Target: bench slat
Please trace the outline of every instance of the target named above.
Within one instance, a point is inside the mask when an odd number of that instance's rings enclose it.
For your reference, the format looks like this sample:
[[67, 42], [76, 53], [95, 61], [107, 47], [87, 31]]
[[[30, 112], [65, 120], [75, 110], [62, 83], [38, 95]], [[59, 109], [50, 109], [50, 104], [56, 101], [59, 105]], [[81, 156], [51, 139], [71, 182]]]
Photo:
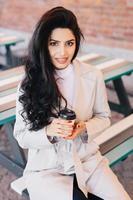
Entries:
[[96, 65], [109, 61], [113, 59], [114, 58], [106, 57], [102, 56], [104, 57], [100, 57], [100, 58], [87, 62], [89, 61], [84, 61], [85, 63], [96, 66]]
[[23, 74], [20, 75], [19, 75], [9, 78], [5, 79], [1, 81], [0, 82], [0, 92], [2, 92], [3, 91], [14, 87], [17, 86], [22, 79], [23, 78]]
[[122, 66], [123, 65], [127, 64], [128, 62], [126, 60], [122, 59], [115, 59], [108, 61], [94, 66], [98, 69], [101, 70], [102, 70], [103, 74], [104, 73], [114, 70], [112, 69], [115, 69]]
[[13, 121], [14, 119], [15, 121], [16, 115], [15, 117], [16, 112], [15, 114], [16, 110], [16, 108], [14, 107], [12, 108], [7, 110], [0, 113], [0, 125], [3, 125]]
[[2, 44], [6, 42], [6, 43], [14, 41], [18, 40], [17, 39], [17, 37], [15, 36], [3, 36], [5, 37], [0, 37], [0, 44]]
[[129, 138], [129, 139], [125, 141], [121, 144], [109, 152], [104, 155], [109, 159], [109, 163], [111, 167], [112, 166], [118, 162], [119, 161], [120, 161], [126, 157], [130, 154], [133, 153], [133, 137]]
[[15, 76], [19, 74], [23, 74], [24, 72], [24, 66], [17, 66], [19, 67], [15, 67], [7, 70], [1, 71], [0, 72], [0, 81], [6, 79], [7, 78], [11, 78], [9, 77]]
[[122, 66], [113, 70], [109, 72], [104, 74], [104, 78], [105, 82], [112, 81], [110, 80], [115, 80], [115, 79], [120, 77], [124, 75], [129, 75], [127, 74], [133, 73], [133, 63], [130, 63], [130, 64]]
[[14, 94], [11, 94], [7, 96], [2, 97], [0, 100], [0, 112], [1, 112], [10, 108], [11, 108], [15, 107], [16, 103], [16, 93], [12, 93]]
[[24, 39], [19, 38], [15, 36], [3, 36], [5, 37], [0, 37], [0, 46], [4, 45], [13, 44], [19, 42], [24, 41]]
[[110, 140], [114, 137], [122, 132], [132, 126], [133, 128], [133, 114], [132, 114], [128, 116], [118, 122], [114, 124], [110, 127], [104, 131], [104, 132], [94, 139], [97, 144], [100, 145], [104, 143], [109, 140]]
[[12, 87], [14, 88], [10, 88], [1, 92], [0, 93], [0, 99], [3, 97], [17, 92], [17, 87]]
[[76, 58], [80, 61], [83, 62], [85, 62], [89, 61], [102, 57], [101, 55], [93, 53], [89, 53], [91, 54], [86, 54], [82, 56]]

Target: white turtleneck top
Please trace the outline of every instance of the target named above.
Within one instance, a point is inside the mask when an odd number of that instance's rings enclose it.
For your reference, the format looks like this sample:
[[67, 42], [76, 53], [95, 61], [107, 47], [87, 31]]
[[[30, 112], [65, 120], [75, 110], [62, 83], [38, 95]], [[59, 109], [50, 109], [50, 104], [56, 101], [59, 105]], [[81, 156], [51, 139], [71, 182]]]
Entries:
[[64, 69], [56, 70], [56, 73], [55, 77], [57, 80], [57, 84], [59, 88], [59, 89], [66, 100], [67, 100], [68, 104], [68, 108], [70, 108], [71, 110], [73, 103], [74, 87], [75, 83], [74, 70], [72, 64], [69, 64], [68, 67], [67, 67]]

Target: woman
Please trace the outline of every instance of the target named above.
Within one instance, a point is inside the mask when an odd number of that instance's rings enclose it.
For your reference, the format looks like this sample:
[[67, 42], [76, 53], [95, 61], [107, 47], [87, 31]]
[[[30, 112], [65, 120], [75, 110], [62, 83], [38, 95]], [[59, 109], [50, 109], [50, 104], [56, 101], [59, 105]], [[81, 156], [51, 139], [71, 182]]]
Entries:
[[[73, 187], [74, 173], [77, 178], [78, 186], [85, 195], [90, 192], [106, 200], [129, 200], [130, 198], [121, 185], [116, 177], [108, 166], [108, 161], [100, 154], [98, 145], [94, 143], [93, 138], [99, 134], [110, 125], [110, 112], [107, 100], [104, 82], [101, 72], [90, 65], [82, 63], [75, 59], [78, 52], [82, 35], [75, 16], [71, 11], [61, 7], [57, 7], [50, 10], [43, 15], [39, 21], [33, 34], [29, 47], [29, 54], [25, 70], [25, 76], [18, 88], [16, 110], [16, 121], [14, 129], [14, 135], [21, 147], [29, 150], [28, 153], [28, 159], [24, 174], [26, 186], [31, 200], [50, 200], [54, 199], [63, 200], [72, 200], [75, 196], [73, 198]], [[64, 108], [68, 108], [76, 112], [76, 125], [74, 126], [72, 121], [64, 120], [58, 117], [58, 112]]]

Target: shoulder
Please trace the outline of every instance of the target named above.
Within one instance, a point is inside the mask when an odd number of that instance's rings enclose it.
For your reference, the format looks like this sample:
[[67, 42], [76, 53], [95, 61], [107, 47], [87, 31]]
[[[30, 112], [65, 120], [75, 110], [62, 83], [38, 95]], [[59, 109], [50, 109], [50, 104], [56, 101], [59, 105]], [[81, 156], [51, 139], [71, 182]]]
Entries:
[[102, 74], [101, 70], [99, 70], [93, 65], [79, 61], [78, 59], [74, 59], [73, 64], [76, 70], [78, 70], [79, 75], [83, 76], [90, 79], [95, 80], [101, 78], [99, 79], [103, 79], [103, 72]]

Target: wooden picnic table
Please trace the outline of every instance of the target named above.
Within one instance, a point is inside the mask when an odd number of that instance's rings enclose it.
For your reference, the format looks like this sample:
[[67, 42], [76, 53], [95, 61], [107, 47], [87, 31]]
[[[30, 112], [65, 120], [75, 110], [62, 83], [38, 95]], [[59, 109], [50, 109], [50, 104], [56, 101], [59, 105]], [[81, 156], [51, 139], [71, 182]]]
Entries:
[[12, 46], [16, 45], [16, 44], [24, 41], [25, 40], [17, 36], [13, 35], [5, 35], [4, 33], [0, 33], [0, 47], [4, 46], [6, 50], [6, 56], [5, 54], [6, 58], [6, 65], [7, 67], [11, 67], [13, 64], [12, 54], [11, 47]]
[[[14, 156], [14, 158], [7, 157], [3, 152], [0, 152], [0, 164], [1, 164], [10, 170], [19, 177], [22, 173], [26, 163], [26, 160], [25, 155], [21, 148], [18, 146], [16, 141], [13, 137], [13, 125], [15, 120], [16, 92], [18, 83], [19, 83], [24, 75], [24, 66], [14, 68], [3, 71], [0, 72], [0, 125], [5, 126], [6, 133], [10, 142], [12, 148], [12, 152]], [[117, 109], [126, 116], [132, 113], [132, 109], [129, 103], [125, 89], [123, 85], [122, 80], [122, 76], [126, 75], [130, 75], [133, 71], [133, 63], [125, 61], [126, 60], [120, 59], [106, 58], [106, 57], [98, 55], [99, 54], [90, 54], [79, 58], [79, 60], [92, 64], [103, 72], [104, 76], [105, 84], [109, 81], [115, 81], [116, 84], [120, 85], [120, 88], [115, 88], [118, 96], [119, 98], [121, 100], [121, 95], [124, 96], [124, 101], [122, 98], [122, 101], [120, 101], [120, 105], [115, 105], [115, 110], [117, 106]], [[108, 146], [103, 151], [105, 155], [109, 150], [110, 149], [112, 153], [112, 147], [117, 150], [122, 148], [124, 147], [119, 147], [120, 143], [118, 141], [122, 142], [127, 146], [127, 142], [129, 146], [129, 149], [122, 154], [127, 156], [130, 151], [131, 153], [131, 140], [128, 134], [128, 136], [121, 141], [120, 139], [116, 142], [116, 140], [115, 139], [115, 144], [116, 145], [111, 145], [109, 148], [110, 143], [106, 145], [104, 141], [104, 146]], [[113, 158], [111, 162], [111, 164], [115, 163], [117, 159]], [[117, 157], [119, 161], [123, 156], [122, 155]], [[109, 102], [111, 106], [114, 103]], [[130, 137], [133, 132], [131, 130]], [[120, 155], [120, 149], [119, 151], [119, 155]], [[109, 156], [110, 158], [110, 153]], [[121, 85], [122, 82], [122, 86]]]

